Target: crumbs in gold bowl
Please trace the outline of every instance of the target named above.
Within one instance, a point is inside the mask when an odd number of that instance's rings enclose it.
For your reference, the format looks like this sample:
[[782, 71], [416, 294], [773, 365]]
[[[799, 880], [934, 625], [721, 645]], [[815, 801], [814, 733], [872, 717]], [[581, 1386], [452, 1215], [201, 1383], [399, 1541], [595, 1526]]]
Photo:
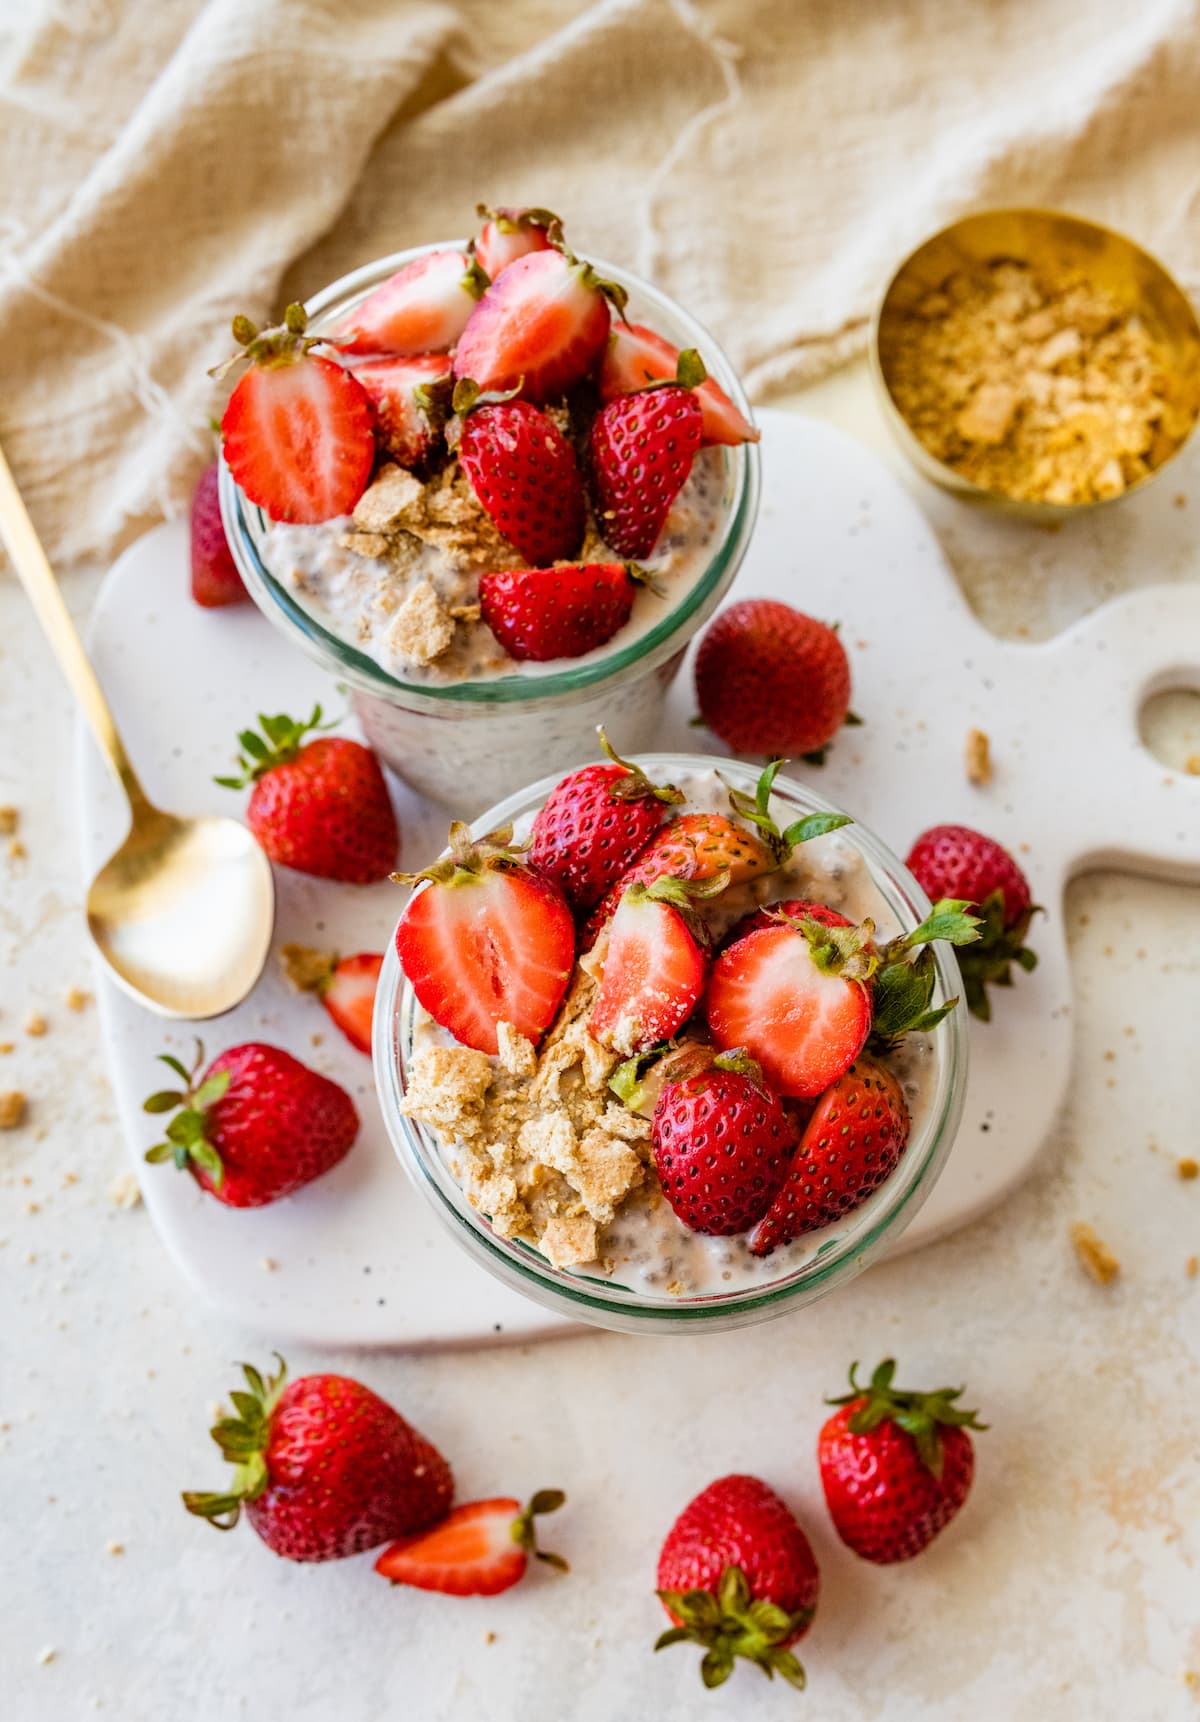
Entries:
[[1178, 376], [1169, 350], [1140, 316], [1108, 290], [1073, 271], [1054, 277], [1024, 262], [998, 257], [951, 275], [892, 320], [880, 356], [889, 390], [901, 415], [930, 455], [975, 485], [1018, 501], [1071, 504], [1110, 499], [1150, 476], [1185, 440], [1197, 417], [1197, 381]]

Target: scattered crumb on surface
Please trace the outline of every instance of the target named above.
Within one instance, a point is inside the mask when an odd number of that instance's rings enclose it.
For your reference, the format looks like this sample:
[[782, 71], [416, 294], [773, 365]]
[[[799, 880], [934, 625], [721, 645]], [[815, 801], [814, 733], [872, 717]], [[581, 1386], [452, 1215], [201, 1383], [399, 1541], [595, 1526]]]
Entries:
[[992, 766], [989, 736], [979, 728], [971, 728], [967, 733], [965, 748], [965, 762], [968, 781], [978, 787], [986, 786], [992, 780]]
[[1176, 1170], [1181, 1180], [1188, 1181], [1196, 1179], [1200, 1174], [1200, 1162], [1191, 1157], [1182, 1157], [1177, 1162]]
[[111, 1204], [120, 1209], [134, 1209], [143, 1201], [136, 1173], [130, 1170], [121, 1174], [110, 1184], [108, 1193]]
[[45, 1035], [49, 1028], [49, 1022], [43, 1014], [35, 1010], [30, 1012], [27, 1016], [24, 1023], [24, 1031], [29, 1037], [39, 1038]]
[[1185, 1271], [1188, 1277], [1195, 1278], [1200, 1272], [1200, 1257], [1193, 1255], [1188, 1257], [1185, 1266]]
[[269, 1256], [264, 1256], [261, 1260], [261, 1266], [263, 1270], [269, 1273], [276, 1271], [279, 1265], [275, 1259]]
[[1200, 753], [1189, 755], [1185, 763], [1185, 771], [1191, 775], [1200, 776]]
[[52, 1662], [56, 1655], [56, 1651], [54, 1647], [49, 1645], [44, 1645], [38, 1651], [36, 1657], [36, 1662], [40, 1665], [46, 1665]]
[[75, 1013], [81, 1012], [86, 1009], [91, 1000], [91, 993], [83, 989], [72, 987], [67, 992], [64, 999], [65, 1007]]
[[318, 1048], [324, 1044], [324, 1036], [320, 1031], [316, 1031], [310, 1034], [309, 1040], [312, 1047]]
[[105, 1552], [113, 1556], [119, 1556], [125, 1553], [125, 1545], [119, 1541], [111, 1539], [105, 1544]]
[[1185, 494], [1181, 493], [1177, 493], [1173, 498], [1173, 505], [1178, 509], [1182, 509], [1186, 507], [1187, 503], [1187, 498]]
[[15, 861], [27, 858], [28, 851], [22, 841], [16, 837], [9, 842], [7, 852], [10, 859]]
[[1098, 1236], [1090, 1225], [1084, 1222], [1078, 1222], [1071, 1226], [1070, 1236], [1078, 1259], [1085, 1270], [1097, 1283], [1102, 1285], [1111, 1283], [1120, 1274], [1120, 1263]]
[[25, 1094], [18, 1090], [0, 1092], [0, 1129], [15, 1129], [24, 1121], [27, 1109], [27, 1102]]
[[0, 835], [11, 836], [18, 830], [20, 818], [19, 810], [11, 804], [0, 805]]
[[483, 1641], [485, 1645], [496, 1643], [497, 1635], [494, 1631], [488, 1630], [483, 1633]]
[[331, 955], [318, 949], [296, 943], [289, 943], [282, 946], [279, 953], [281, 965], [288, 981], [293, 988], [302, 992], [319, 992], [321, 988], [330, 978], [334, 964]]
[[12, 1053], [15, 1049], [15, 1043], [11, 1041], [7, 1040], [0, 1042], [0, 1055], [7, 1055]]

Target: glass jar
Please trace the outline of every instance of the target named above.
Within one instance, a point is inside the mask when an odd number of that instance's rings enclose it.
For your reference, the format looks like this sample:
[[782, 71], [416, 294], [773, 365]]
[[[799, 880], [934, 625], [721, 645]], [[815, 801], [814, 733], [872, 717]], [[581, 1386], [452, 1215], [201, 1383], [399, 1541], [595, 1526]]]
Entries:
[[[924, 1101], [905, 1151], [892, 1175], [860, 1206], [836, 1224], [813, 1233], [765, 1260], [762, 1278], [722, 1291], [674, 1294], [620, 1282], [595, 1268], [555, 1268], [531, 1243], [496, 1235], [485, 1216], [474, 1208], [450, 1170], [433, 1132], [400, 1112], [419, 1008], [390, 940], [378, 988], [374, 1021], [375, 1076], [385, 1124], [398, 1158], [418, 1190], [468, 1254], [500, 1280], [565, 1317], [626, 1332], [677, 1333], [726, 1330], [766, 1321], [817, 1300], [859, 1273], [897, 1239], [931, 1193], [955, 1138], [965, 1097], [968, 1045], [964, 1006], [957, 1006], [926, 1038], [930, 1060]], [[868, 829], [854, 823], [815, 844], [842, 843], [858, 853], [871, 888], [902, 932], [917, 926], [930, 911], [929, 900], [899, 859]], [[638, 760], [653, 782], [671, 781], [680, 773], [719, 771], [730, 786], [753, 793], [758, 771], [736, 760], [648, 753]], [[477, 836], [513, 822], [517, 838], [526, 834], [538, 809], [558, 780], [555, 774], [498, 804], [474, 823]], [[780, 776], [775, 781], [772, 810], [780, 827], [809, 812], [830, 810], [830, 804], [797, 781]], [[935, 1005], [961, 993], [958, 966], [949, 946], [935, 944]]]
[[[653, 743], [666, 696], [690, 639], [716, 608], [740, 566], [756, 519], [760, 489], [760, 459], [757, 444], [719, 449], [722, 472], [721, 523], [697, 578], [656, 624], [619, 649], [600, 648], [584, 657], [551, 665], [515, 664], [511, 674], [449, 683], [405, 682], [322, 624], [270, 570], [263, 545], [270, 519], [244, 496], [222, 459], [219, 492], [225, 529], [237, 565], [253, 598], [272, 622], [347, 687], [364, 732], [380, 756], [413, 787], [462, 813], [473, 813], [528, 781], [531, 767], [562, 771], [592, 755], [596, 725], [606, 720], [613, 745], [625, 753]], [[630, 321], [646, 321], [676, 346], [698, 348], [712, 377], [747, 416], [750, 410], [737, 376], [713, 338], [673, 300], [629, 272], [596, 259], [598, 273], [628, 289]], [[394, 254], [342, 277], [309, 301], [310, 331], [328, 329], [401, 266], [438, 246], [425, 246]]]

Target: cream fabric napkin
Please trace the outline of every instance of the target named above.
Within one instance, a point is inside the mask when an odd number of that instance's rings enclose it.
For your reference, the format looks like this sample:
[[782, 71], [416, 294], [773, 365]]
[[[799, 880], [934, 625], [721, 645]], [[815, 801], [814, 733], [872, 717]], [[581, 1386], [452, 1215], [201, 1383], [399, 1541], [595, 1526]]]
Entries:
[[1193, 290], [1200, 284], [1200, 0], [735, 0], [57, 0], [31, 12], [0, 0], [0, 437], [57, 564], [106, 555], [151, 520], [181, 508], [212, 443], [204, 425], [222, 399], [204, 373], [229, 350], [228, 321], [240, 309], [258, 318], [385, 250], [469, 231], [475, 201], [548, 204], [566, 216], [575, 246], [643, 271], [687, 303], [727, 346], [757, 399], [816, 375], [860, 349], [873, 303], [899, 255], [942, 222], [976, 205], [1026, 201], [1063, 206], [1116, 223], [1159, 252]]

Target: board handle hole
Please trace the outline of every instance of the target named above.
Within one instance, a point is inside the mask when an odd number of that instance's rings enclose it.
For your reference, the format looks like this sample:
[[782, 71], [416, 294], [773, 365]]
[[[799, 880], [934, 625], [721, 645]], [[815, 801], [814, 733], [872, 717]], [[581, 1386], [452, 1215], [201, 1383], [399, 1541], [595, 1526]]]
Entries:
[[1161, 689], [1148, 697], [1139, 709], [1138, 726], [1140, 739], [1149, 752], [1166, 767], [1200, 777], [1200, 691], [1191, 687], [1174, 686]]

